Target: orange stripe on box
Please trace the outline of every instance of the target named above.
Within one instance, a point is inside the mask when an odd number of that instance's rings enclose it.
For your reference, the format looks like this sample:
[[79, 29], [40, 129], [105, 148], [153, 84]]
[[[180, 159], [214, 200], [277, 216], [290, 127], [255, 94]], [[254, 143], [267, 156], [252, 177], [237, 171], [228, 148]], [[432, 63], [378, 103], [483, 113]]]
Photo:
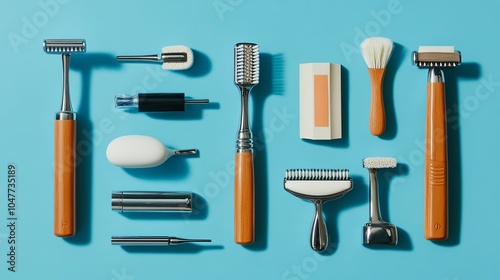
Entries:
[[329, 127], [329, 112], [328, 114], [329, 109], [328, 90], [328, 75], [314, 75], [314, 127]]

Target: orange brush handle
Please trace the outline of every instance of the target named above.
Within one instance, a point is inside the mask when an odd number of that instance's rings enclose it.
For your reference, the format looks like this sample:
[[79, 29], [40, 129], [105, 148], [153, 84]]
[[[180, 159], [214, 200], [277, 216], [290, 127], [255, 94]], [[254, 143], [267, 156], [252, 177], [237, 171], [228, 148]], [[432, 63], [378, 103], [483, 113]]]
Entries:
[[447, 238], [448, 234], [448, 221], [447, 168], [447, 144], [446, 121], [446, 112], [444, 82], [432, 82], [428, 84], [427, 93], [426, 147], [425, 163], [424, 210], [424, 235], [426, 239], [433, 240], [443, 240]]
[[237, 152], [235, 159], [235, 170], [234, 193], [234, 226], [235, 242], [239, 244], [251, 244], [254, 240], [254, 177], [253, 152]]
[[73, 236], [76, 232], [75, 219], [75, 157], [76, 135], [76, 121], [72, 120], [55, 120], [55, 144], [54, 148], [55, 154], [54, 192], [54, 233], [56, 236], [65, 237]]
[[386, 124], [385, 112], [383, 98], [383, 79], [385, 71], [385, 68], [378, 69], [372, 68], [368, 68], [371, 80], [372, 88], [372, 97], [370, 113], [370, 131], [373, 135], [378, 136], [382, 134], [385, 130]]

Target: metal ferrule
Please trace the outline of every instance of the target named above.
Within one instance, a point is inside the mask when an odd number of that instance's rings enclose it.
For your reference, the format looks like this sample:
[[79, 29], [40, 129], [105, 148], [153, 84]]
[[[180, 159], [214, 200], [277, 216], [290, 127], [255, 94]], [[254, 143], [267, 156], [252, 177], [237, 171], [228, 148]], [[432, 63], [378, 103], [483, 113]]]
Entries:
[[70, 111], [61, 111], [56, 113], [55, 118], [57, 120], [76, 120], [77, 114], [76, 112]]
[[248, 97], [251, 90], [246, 87], [242, 86], [238, 86], [241, 92], [241, 108], [240, 127], [238, 133], [236, 144], [237, 152], [253, 152], [253, 146], [252, 133], [250, 129], [249, 123], [248, 110]]
[[445, 82], [443, 71], [439, 68], [432, 67], [434, 68], [430, 68], [428, 74], [428, 82], [431, 83]]

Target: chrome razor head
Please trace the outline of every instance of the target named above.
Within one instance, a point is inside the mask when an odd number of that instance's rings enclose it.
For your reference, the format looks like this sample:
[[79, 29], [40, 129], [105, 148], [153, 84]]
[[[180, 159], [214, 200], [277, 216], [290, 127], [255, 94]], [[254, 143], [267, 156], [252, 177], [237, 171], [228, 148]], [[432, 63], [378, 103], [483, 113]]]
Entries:
[[461, 53], [455, 50], [453, 46], [421, 46], [418, 51], [413, 52], [412, 60], [413, 64], [421, 68], [430, 68], [434, 67], [441, 68], [452, 68], [458, 66], [461, 62]]
[[352, 189], [352, 180], [349, 176], [349, 170], [345, 169], [287, 169], [284, 180], [284, 187], [287, 191], [300, 198], [314, 200], [320, 199], [325, 200], [335, 199], [340, 197]]
[[86, 41], [83, 39], [46, 39], [43, 43], [43, 48], [46, 53], [53, 54], [60, 54], [81, 53], [86, 53]]
[[237, 43], [234, 48], [234, 58], [235, 62], [234, 75], [235, 82], [238, 86], [249, 87], [256, 86], [259, 82], [259, 48], [257, 44], [251, 43]]

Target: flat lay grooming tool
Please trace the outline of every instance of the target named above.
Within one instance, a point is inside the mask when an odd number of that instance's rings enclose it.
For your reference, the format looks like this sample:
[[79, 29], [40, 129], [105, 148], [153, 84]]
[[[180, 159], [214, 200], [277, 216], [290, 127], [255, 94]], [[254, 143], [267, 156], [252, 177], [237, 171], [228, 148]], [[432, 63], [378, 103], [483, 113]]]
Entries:
[[55, 137], [54, 148], [54, 234], [60, 237], [69, 237], [76, 234], [75, 191], [75, 179], [76, 137], [76, 118], [77, 114], [73, 111], [70, 100], [69, 75], [70, 54], [86, 53], [86, 41], [82, 39], [46, 39], [43, 43], [43, 48], [46, 53], [51, 54], [60, 54], [62, 57], [63, 79], [63, 84], [61, 110], [56, 113], [54, 124], [54, 133]]
[[300, 73], [300, 95], [299, 99], [300, 107], [300, 138], [318, 140], [326, 140], [342, 138], [341, 77], [341, 65], [329, 63], [308, 63], [300, 65], [299, 69]]
[[372, 37], [364, 40], [361, 44], [361, 49], [363, 57], [368, 67], [368, 73], [369, 71], [372, 87], [372, 97], [370, 113], [370, 131], [373, 135], [378, 136], [382, 134], [385, 130], [386, 125], [386, 121], [383, 97], [383, 80], [387, 63], [391, 55], [393, 47], [393, 42], [389, 39], [381, 37]]
[[192, 193], [188, 192], [156, 192], [134, 191], [121, 191], [119, 192], [113, 192], [111, 200], [112, 210], [123, 212], [192, 212]]
[[322, 206], [325, 202], [339, 198], [348, 192], [353, 188], [352, 178], [349, 177], [349, 171], [344, 169], [290, 169], [286, 171], [284, 182], [284, 187], [286, 191], [300, 198], [309, 200], [315, 204], [315, 215], [313, 221], [310, 238], [310, 245], [314, 251], [323, 251], [327, 248], [328, 242], [328, 236], [326, 224], [323, 217], [322, 210]]
[[429, 68], [427, 86], [427, 102], [425, 143], [424, 190], [424, 235], [427, 240], [445, 240], [448, 236], [448, 183], [447, 160], [447, 132], [445, 87], [445, 83], [443, 69], [448, 68], [453, 68], [461, 63], [461, 53], [455, 50], [453, 46], [425, 46], [419, 48], [418, 52], [413, 52], [413, 63], [420, 68]]
[[117, 56], [117, 60], [122, 61], [136, 61], [155, 62], [162, 63], [162, 68], [166, 70], [185, 70], [190, 68], [193, 64], [193, 54], [192, 50], [188, 47], [183, 45], [177, 45], [175, 46], [166, 46], [162, 48], [162, 53], [158, 55], [157, 54], [149, 55], [139, 55]]
[[167, 147], [159, 140], [153, 137], [142, 135], [125, 135], [117, 138], [110, 142], [107, 148], [106, 153], [107, 159], [114, 165], [125, 168], [145, 168], [158, 166], [163, 163], [172, 156], [177, 155], [194, 155], [198, 153], [197, 149], [176, 150], [172, 150]]
[[154, 112], [177, 111], [185, 111], [185, 104], [205, 104], [209, 103], [209, 99], [186, 99], [184, 93], [140, 93], [136, 95], [115, 95], [115, 107], [119, 109], [137, 108], [138, 112]]
[[368, 169], [369, 173], [370, 202], [369, 207], [370, 218], [369, 223], [365, 224], [363, 231], [363, 244], [368, 245], [397, 245], [398, 240], [397, 227], [383, 220], [380, 213], [379, 202], [378, 180], [377, 175], [379, 169], [386, 168], [396, 168], [397, 163], [395, 158], [372, 157], [363, 159], [363, 167]]
[[129, 246], [162, 246], [179, 245], [198, 242], [202, 242], [206, 243], [212, 241], [209, 239], [189, 239], [167, 236], [112, 236], [111, 241], [112, 245]]
[[252, 135], [249, 124], [248, 115], [248, 97], [253, 87], [259, 83], [259, 48], [257, 44], [249, 43], [237, 43], [234, 48], [234, 81], [240, 92], [241, 96], [241, 112], [239, 129], [237, 139], [235, 162], [234, 189], [234, 234], [235, 242], [239, 244], [251, 244], [254, 240], [254, 174], [253, 149]]

